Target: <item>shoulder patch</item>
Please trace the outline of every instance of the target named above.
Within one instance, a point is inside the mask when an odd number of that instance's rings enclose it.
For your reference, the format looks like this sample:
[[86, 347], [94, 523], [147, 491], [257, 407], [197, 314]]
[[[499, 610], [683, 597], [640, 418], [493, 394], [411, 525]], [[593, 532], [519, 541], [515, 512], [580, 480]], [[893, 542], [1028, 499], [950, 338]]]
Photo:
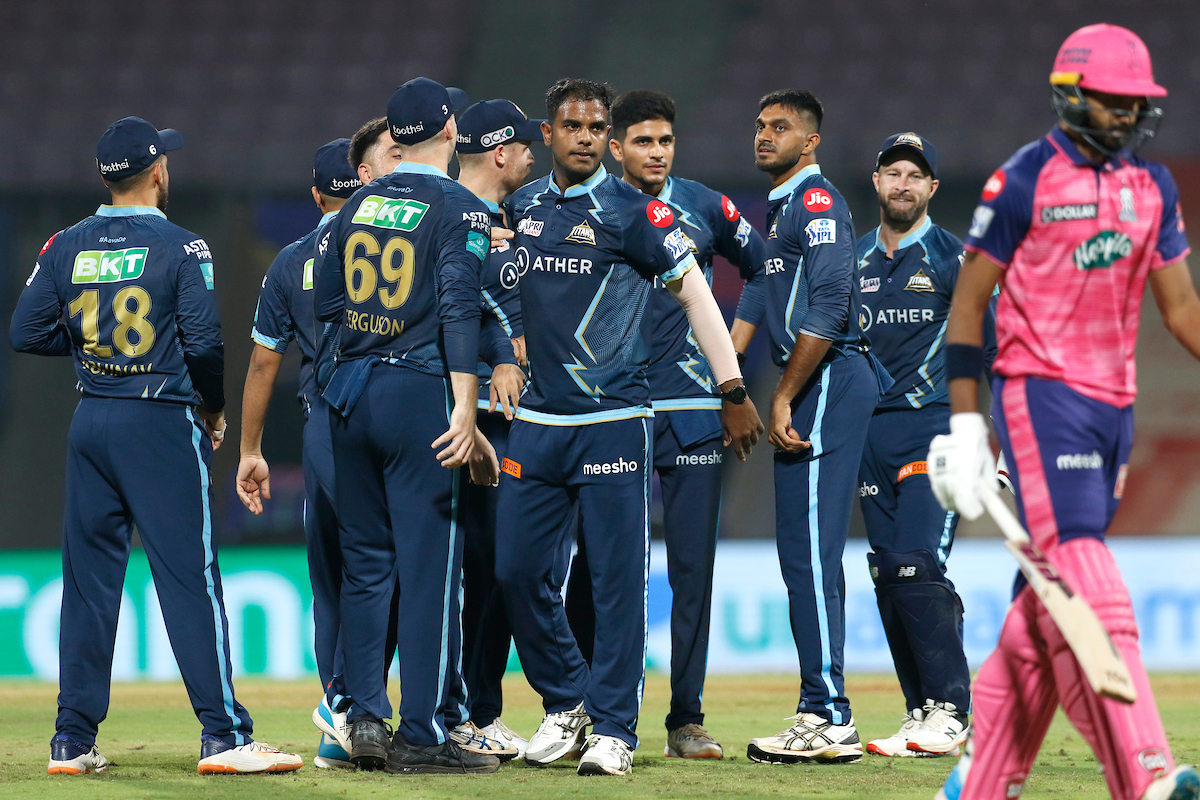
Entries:
[[199, 259], [211, 261], [212, 257], [207, 243], [202, 239], [196, 239], [184, 245], [184, 250], [185, 254], [197, 256]]
[[475, 255], [482, 261], [484, 260], [488, 251], [490, 246], [490, 239], [477, 231], [472, 230], [468, 233], [466, 247], [467, 250]]
[[832, 198], [828, 192], [820, 188], [814, 188], [805, 192], [803, 199], [804, 208], [810, 212], [815, 213], [821, 213], [831, 210], [832, 206]]
[[200, 262], [200, 268], [205, 282], [206, 288], [210, 291], [214, 289], [215, 283], [213, 265], [211, 262]]
[[[25, 283], [26, 287], [30, 286], [36, 276], [40, 270], [40, 263], [35, 262], [35, 266]], [[43, 250], [44, 253], [44, 247]]]
[[59, 231], [51, 236], [45, 243], [41, 249], [38, 255], [44, 254], [51, 245], [55, 239], [62, 231]]
[[806, 226], [805, 230], [808, 240], [808, 246], [811, 247], [822, 244], [831, 244], [836, 243], [836, 221], [831, 218], [825, 217], [811, 220]]
[[971, 238], [978, 239], [983, 237], [986, 233], [995, 214], [994, 209], [985, 205], [979, 205], [975, 209], [971, 225], [967, 235]]
[[752, 229], [749, 223], [743, 218], [738, 220], [738, 225], [735, 234], [736, 239], [742, 247], [746, 247]]
[[1002, 193], [1006, 185], [1006, 174], [1002, 168], [996, 170], [989, 178], [983, 187], [982, 198], [984, 202], [988, 202], [994, 199]]
[[646, 213], [649, 220], [655, 227], [662, 228], [670, 226], [674, 221], [674, 215], [670, 207], [658, 200], [651, 200], [646, 207]]
[[735, 204], [726, 196], [722, 194], [721, 199], [721, 204], [724, 215], [730, 222], [736, 222], [740, 219], [740, 214]]

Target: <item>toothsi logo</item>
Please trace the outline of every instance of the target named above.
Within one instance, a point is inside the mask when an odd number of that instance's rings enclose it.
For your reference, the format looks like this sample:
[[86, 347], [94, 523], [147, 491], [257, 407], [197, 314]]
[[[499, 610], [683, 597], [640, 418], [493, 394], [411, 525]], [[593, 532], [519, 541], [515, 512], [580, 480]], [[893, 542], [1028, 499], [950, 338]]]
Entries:
[[148, 247], [110, 251], [83, 251], [76, 256], [72, 273], [72, 284], [95, 283], [108, 283], [138, 279], [143, 273], [148, 252]]
[[617, 462], [591, 463], [583, 465], [583, 475], [618, 474], [637, 471], [639, 468], [638, 462], [634, 461], [627, 461], [620, 457]]

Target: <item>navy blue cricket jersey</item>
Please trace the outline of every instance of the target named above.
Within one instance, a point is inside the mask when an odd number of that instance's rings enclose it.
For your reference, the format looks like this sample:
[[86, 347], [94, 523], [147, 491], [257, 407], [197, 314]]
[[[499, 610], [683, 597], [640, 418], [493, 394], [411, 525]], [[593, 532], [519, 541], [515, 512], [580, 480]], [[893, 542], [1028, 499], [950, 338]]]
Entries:
[[766, 275], [766, 316], [771, 342], [771, 354], [775, 363], [782, 367], [790, 355], [799, 333], [832, 341], [832, 351], [845, 354], [868, 347], [868, 340], [859, 327], [858, 314], [860, 299], [856, 268], [854, 227], [847, 204], [836, 188], [821, 173], [820, 166], [813, 164], [803, 169], [785, 183], [769, 193]]
[[870, 339], [872, 350], [895, 381], [880, 401], [878, 408], [920, 408], [933, 404], [948, 404], [949, 398], [944, 373], [944, 342], [951, 301], [962, 262], [963, 246], [962, 241], [926, 218], [922, 225], [900, 240], [890, 260], [878, 236], [878, 228], [857, 241], [858, 284], [861, 295], [859, 323]]
[[[761, 237], [727, 197], [697, 182], [669, 177], [657, 199], [671, 207], [692, 252], [711, 287], [714, 255], [721, 255], [734, 264], [747, 282], [737, 309], [737, 317], [757, 326], [762, 322], [765, 299], [765, 246]], [[655, 409], [659, 410], [720, 409], [719, 389], [714, 386], [710, 367], [694, 338], [684, 310], [661, 281], [656, 278], [648, 305], [651, 357], [647, 374]]]
[[[482, 311], [486, 324], [490, 324], [489, 318], [494, 318], [502, 328], [508, 348], [508, 355], [512, 355], [511, 340], [524, 335], [521, 312], [517, 269], [514, 261], [515, 249], [510, 240], [505, 240], [497, 247], [491, 248], [482, 266], [481, 279]], [[487, 357], [478, 365], [479, 389], [479, 409], [486, 410], [489, 404], [489, 386], [493, 365]], [[508, 228], [505, 210], [499, 205], [480, 197], [489, 212], [492, 227]], [[481, 352], [487, 349], [481, 341]], [[515, 357], [508, 360], [516, 364]]]
[[[476, 373], [480, 319], [480, 269], [490, 242], [490, 215], [481, 201], [438, 168], [408, 162], [357, 191], [320, 236], [314, 304], [318, 322], [341, 322], [338, 350], [339, 373], [348, 362], [378, 359], [442, 377], [451, 372]], [[325, 391], [328, 400], [331, 393], [338, 394], [332, 383]]]
[[298, 343], [301, 355], [299, 401], [305, 416], [318, 393], [314, 373], [314, 362], [317, 345], [312, 293], [315, 283], [315, 266], [318, 238], [325, 225], [336, 216], [337, 212], [331, 212], [323, 216], [317, 228], [280, 251], [265, 275], [256, 309], [252, 338], [257, 344], [281, 354], [285, 353], [292, 339]]
[[42, 250], [14, 311], [9, 337], [16, 350], [51, 356], [73, 355], [81, 393], [94, 397], [149, 399], [202, 406], [212, 412], [223, 409], [223, 344], [215, 295], [212, 256], [204, 239], [168, 221], [156, 207], [103, 206], [93, 215], [51, 237]]
[[670, 206], [648, 196], [601, 168], [589, 180], [560, 192], [550, 175], [528, 184], [513, 194], [510, 204], [514, 224], [517, 268], [528, 355], [532, 370], [530, 386], [523, 399], [517, 418], [546, 424], [573, 425], [652, 415], [646, 372], [650, 352], [642, 321], [652, 280], [674, 281], [697, 264], [687, 239]]

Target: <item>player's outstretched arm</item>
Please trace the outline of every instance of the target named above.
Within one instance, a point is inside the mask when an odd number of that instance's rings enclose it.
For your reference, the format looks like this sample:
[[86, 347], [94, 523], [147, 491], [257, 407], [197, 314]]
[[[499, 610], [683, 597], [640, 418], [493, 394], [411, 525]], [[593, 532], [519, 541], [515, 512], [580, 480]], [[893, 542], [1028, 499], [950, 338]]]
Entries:
[[261, 514], [263, 510], [262, 499], [270, 499], [269, 478], [269, 466], [261, 452], [261, 443], [266, 413], [283, 355], [256, 343], [252, 353], [243, 393], [242, 408], [242, 428], [240, 448], [241, 455], [236, 480], [238, 497], [253, 514]]
[[1165, 326], [1193, 357], [1200, 361], [1200, 299], [1197, 295], [1186, 258], [1149, 273], [1149, 281]]
[[[957, 279], [947, 326], [946, 346], [963, 345], [982, 349], [984, 345], [984, 333], [983, 328], [988, 305], [997, 284], [1002, 276], [1002, 268], [984, 253], [968, 251]], [[956, 377], [948, 374], [952, 412], [978, 412], [977, 390], [980, 370], [972, 375]]]
[[[698, 269], [689, 269], [678, 279], [665, 284], [684, 309], [696, 340], [709, 363], [716, 381], [724, 392], [741, 383], [742, 378], [733, 344], [718, 306], [705, 279]], [[743, 461], [758, 440], [764, 428], [753, 402], [748, 398], [741, 404], [722, 402], [722, 422], [726, 445], [732, 444], [739, 459]]]

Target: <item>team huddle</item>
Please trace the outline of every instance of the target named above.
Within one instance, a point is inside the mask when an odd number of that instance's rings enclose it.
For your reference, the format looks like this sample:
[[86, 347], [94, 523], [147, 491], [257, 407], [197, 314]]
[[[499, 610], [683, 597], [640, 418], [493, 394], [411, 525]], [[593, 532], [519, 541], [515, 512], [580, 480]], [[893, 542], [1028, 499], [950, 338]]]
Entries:
[[[725, 749], [705, 727], [702, 704], [724, 456], [744, 459], [764, 433], [774, 448], [776, 538], [802, 680], [791, 726], [748, 743], [750, 760], [786, 764], [961, 755], [938, 798], [1016, 798], [1058, 703], [1095, 751], [1114, 799], [1196, 800], [1200, 777], [1173, 759], [1140, 658], [1130, 600], [1103, 538], [1121, 496], [1132, 438], [1133, 356], [1141, 297], [1149, 281], [1169, 331], [1200, 359], [1200, 303], [1191, 282], [1177, 189], [1167, 169], [1135, 154], [1161, 117], [1146, 45], [1127, 29], [1095, 24], [1071, 34], [1050, 76], [1059, 125], [1007, 161], [988, 181], [965, 244], [929, 218], [939, 167], [938, 148], [914, 131], [888, 136], [875, 157], [880, 226], [858, 238], [847, 204], [816, 162], [824, 107], [810, 92], [786, 89], [763, 96], [755, 124], [754, 163], [772, 180], [765, 236], [723, 194], [673, 174], [675, 103], [664, 93], [564, 78], [546, 92], [546, 119], [532, 119], [504, 98], [468, 104], [465, 93], [419, 77], [395, 90], [383, 115], [315, 153], [312, 196], [324, 216], [315, 230], [282, 250], [263, 278], [243, 396], [238, 496], [256, 514], [271, 497], [262, 437], [275, 377], [293, 339], [301, 351], [305, 519], [321, 696], [312, 717], [321, 734], [314, 766], [404, 773], [491, 773], [514, 757], [538, 766], [576, 758], [580, 776], [631, 773], [645, 671], [652, 470], [660, 477], [672, 606], [667, 757], [721, 759]], [[109, 768], [95, 741], [106, 712], [120, 591], [134, 523], [148, 554], [172, 647], [202, 729], [200, 774], [298, 770], [303, 759], [254, 740], [252, 718], [234, 695], [208, 479], [212, 453], [225, 437], [222, 344], [211, 255], [205, 240], [167, 221], [167, 153], [183, 146], [181, 135], [127, 116], [100, 137], [96, 162], [114, 202], [47, 241], [13, 315], [10, 337], [16, 350], [75, 358], [82, 396], [68, 438], [59, 709], [48, 772], [75, 775]], [[1132, 704], [1093, 694], [1064, 635], [1021, 579], [996, 649], [972, 683], [962, 643], [962, 602], [945, 572], [960, 514], [978, 518], [1001, 479], [1014, 490], [1022, 521], [1047, 561], [1093, 608], [1137, 687]], [[857, 495], [870, 540], [869, 569], [906, 707], [900, 730], [862, 743], [844, 686], [844, 548]], [[527, 740], [504, 724], [501, 684], [511, 643], [546, 715]], [[762, 421], [741, 377], [747, 346], [762, 325], [780, 379]], [[716, 255], [736, 267], [745, 284], [730, 329], [710, 291]], [[992, 426], [1003, 450], [999, 473], [975, 390], [985, 372], [993, 390]], [[394, 732], [386, 678], [396, 656], [402, 692]], [[534, 141], [549, 148], [551, 173], [530, 181]], [[622, 166], [620, 178], [602, 166], [606, 150]]]

